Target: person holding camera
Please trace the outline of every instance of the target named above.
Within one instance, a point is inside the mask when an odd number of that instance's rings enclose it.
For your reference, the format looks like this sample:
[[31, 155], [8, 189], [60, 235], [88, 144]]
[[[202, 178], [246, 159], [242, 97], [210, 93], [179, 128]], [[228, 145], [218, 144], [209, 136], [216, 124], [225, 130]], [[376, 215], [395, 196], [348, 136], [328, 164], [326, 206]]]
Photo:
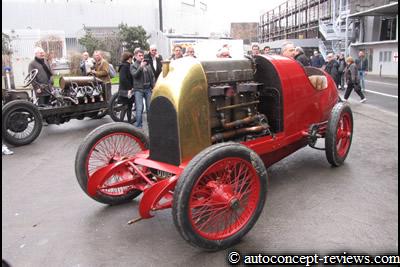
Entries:
[[157, 80], [162, 71], [162, 60], [163, 60], [162, 56], [157, 52], [157, 48], [154, 44], [150, 46], [149, 53], [145, 56], [145, 60], [147, 61], [151, 68], [155, 77], [155, 80]]
[[142, 128], [142, 124], [143, 104], [144, 99], [146, 103], [146, 111], [149, 112], [149, 107], [153, 86], [154, 88], [155, 80], [154, 74], [150, 66], [146, 60], [144, 60], [144, 50], [138, 50], [134, 53], [136, 61], [130, 66], [130, 71], [133, 78], [133, 84], [135, 101], [136, 113], [136, 121], [134, 125], [139, 128]]

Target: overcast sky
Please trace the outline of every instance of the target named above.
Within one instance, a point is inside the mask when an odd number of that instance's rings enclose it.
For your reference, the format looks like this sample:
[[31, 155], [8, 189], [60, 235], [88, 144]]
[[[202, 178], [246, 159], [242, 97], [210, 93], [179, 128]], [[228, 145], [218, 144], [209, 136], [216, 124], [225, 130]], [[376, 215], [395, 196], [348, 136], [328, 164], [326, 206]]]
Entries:
[[230, 30], [230, 22], [260, 22], [260, 15], [265, 12], [272, 9], [285, 2], [287, 0], [208, 0], [207, 3], [208, 9], [208, 13], [213, 19], [213, 28], [223, 29], [229, 32]]

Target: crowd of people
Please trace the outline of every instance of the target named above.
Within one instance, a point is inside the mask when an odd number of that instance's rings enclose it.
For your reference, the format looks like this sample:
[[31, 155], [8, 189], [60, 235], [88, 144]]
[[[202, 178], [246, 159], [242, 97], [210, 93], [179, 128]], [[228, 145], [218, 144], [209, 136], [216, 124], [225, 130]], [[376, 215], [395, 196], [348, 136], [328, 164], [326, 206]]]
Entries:
[[281, 49], [281, 55], [294, 59], [303, 66], [310, 66], [323, 69], [331, 76], [339, 90], [345, 90], [344, 101], [347, 101], [353, 89], [360, 97], [360, 102], [363, 103], [367, 100], [364, 94], [365, 90], [365, 73], [368, 68], [368, 62], [363, 51], [359, 51], [359, 58], [355, 60], [350, 56], [345, 59], [343, 52], [337, 55], [333, 53], [328, 54], [325, 61], [321, 54], [317, 51], [314, 51], [310, 59], [305, 55], [303, 49], [300, 47], [296, 47], [292, 42], [285, 42]]
[[[162, 70], [162, 63], [163, 57], [158, 52], [156, 45], [152, 44], [147, 52], [140, 48], [136, 48], [133, 53], [129, 52], [124, 52], [121, 56], [121, 63], [118, 70], [119, 74], [118, 103], [127, 106], [120, 114], [120, 120], [122, 121], [126, 118], [129, 123], [134, 123], [135, 127], [142, 128], [143, 124], [144, 103], [147, 111], [151, 108], [149, 105], [153, 89], [156, 81], [160, 75]], [[109, 72], [108, 67], [112, 67], [101, 56], [96, 50], [92, 59], [87, 52], [83, 52], [80, 67], [81, 75], [93, 75], [101, 79], [108, 84], [109, 80]], [[184, 50], [182, 46], [178, 44], [173, 47], [173, 52], [168, 60], [176, 60], [185, 57], [192, 57], [196, 58], [195, 52], [193, 47], [188, 47]], [[135, 123], [132, 114], [133, 104], [135, 104]]]
[[[119, 75], [118, 102], [127, 107], [121, 114], [121, 121], [126, 117], [129, 123], [133, 123], [132, 116], [132, 108], [135, 103], [136, 110], [134, 126], [142, 128], [143, 121], [144, 103], [148, 112], [153, 87], [162, 70], [162, 63], [163, 57], [158, 53], [156, 45], [152, 44], [148, 52], [136, 47], [134, 53], [124, 52], [121, 56], [121, 63], [118, 71]], [[351, 57], [345, 58], [343, 53], [336, 55], [329, 53], [325, 61], [319, 51], [315, 51], [310, 58], [306, 56], [303, 49], [290, 42], [285, 42], [281, 48], [281, 55], [295, 60], [303, 66], [310, 66], [323, 69], [331, 76], [339, 90], [346, 90], [343, 98], [346, 102], [353, 90], [360, 96], [362, 104], [367, 100], [364, 94], [365, 88], [365, 75], [368, 68], [368, 62], [363, 51], [359, 51], [359, 58], [355, 60]], [[35, 58], [29, 65], [29, 70], [38, 69], [36, 79], [38, 83], [34, 83], [34, 89], [39, 105], [47, 103], [50, 97], [50, 91], [45, 89], [52, 85], [53, 72], [48, 56], [42, 48], [36, 47], [34, 51]], [[104, 59], [102, 51], [94, 51], [92, 58], [87, 51], [83, 53], [80, 64], [81, 75], [92, 75], [102, 80], [107, 91], [111, 93], [111, 81], [113, 66]], [[185, 48], [178, 44], [174, 46], [169, 60], [175, 60], [185, 57], [196, 57], [194, 47], [190, 46]], [[250, 52], [253, 57], [263, 54], [268, 55], [272, 54], [270, 46], [266, 46], [261, 50], [258, 44], [253, 44]], [[229, 46], [225, 44], [217, 52], [216, 58], [231, 58]], [[3, 144], [3, 155], [13, 153]]]

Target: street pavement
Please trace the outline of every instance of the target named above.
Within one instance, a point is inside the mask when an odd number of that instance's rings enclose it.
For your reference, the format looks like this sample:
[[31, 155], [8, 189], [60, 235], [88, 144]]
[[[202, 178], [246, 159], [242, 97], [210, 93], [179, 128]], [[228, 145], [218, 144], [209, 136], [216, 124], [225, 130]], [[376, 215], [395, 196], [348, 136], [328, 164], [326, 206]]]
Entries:
[[[365, 83], [366, 89], [364, 93], [367, 98], [367, 104], [375, 106], [387, 111], [394, 112], [398, 115], [398, 79], [385, 77], [380, 77], [376, 75], [367, 74]], [[350, 99], [359, 101], [360, 99], [354, 90], [351, 94]], [[342, 97], [344, 95], [344, 91], [340, 91]]]
[[[77, 183], [74, 172], [74, 160], [77, 149], [84, 137], [96, 127], [111, 121], [108, 116], [100, 120], [75, 120], [59, 126], [53, 125], [45, 127], [37, 140], [28, 146], [12, 148], [14, 155], [2, 156], [2, 257], [15, 266], [71, 266], [75, 267], [106, 266], [225, 266], [228, 250], [212, 253], [204, 252], [192, 247], [182, 239], [174, 226], [171, 210], [159, 211], [154, 218], [127, 226], [127, 221], [138, 217], [138, 201], [118, 206], [108, 206], [98, 203], [86, 196]], [[338, 168], [330, 167], [323, 152], [307, 147], [293, 154], [269, 168], [269, 185], [266, 205], [256, 225], [233, 250], [256, 253], [263, 252], [273, 254], [312, 254], [329, 255], [333, 253], [354, 253], [379, 254], [398, 253], [398, 113], [371, 104], [372, 100], [364, 104], [358, 103], [357, 98], [351, 98], [350, 103], [354, 113], [354, 136], [350, 152], [344, 165]]]

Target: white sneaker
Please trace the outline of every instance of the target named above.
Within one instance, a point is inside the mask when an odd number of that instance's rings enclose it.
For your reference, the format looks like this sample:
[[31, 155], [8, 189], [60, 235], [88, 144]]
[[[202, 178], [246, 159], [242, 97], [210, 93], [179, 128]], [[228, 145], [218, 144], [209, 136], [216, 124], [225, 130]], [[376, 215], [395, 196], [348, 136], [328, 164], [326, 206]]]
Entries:
[[9, 150], [7, 146], [3, 144], [2, 147], [2, 155], [12, 155], [14, 152], [10, 150]]
[[360, 100], [360, 103], [362, 103], [366, 102], [367, 99], [366, 98], [362, 98], [364, 99]]

